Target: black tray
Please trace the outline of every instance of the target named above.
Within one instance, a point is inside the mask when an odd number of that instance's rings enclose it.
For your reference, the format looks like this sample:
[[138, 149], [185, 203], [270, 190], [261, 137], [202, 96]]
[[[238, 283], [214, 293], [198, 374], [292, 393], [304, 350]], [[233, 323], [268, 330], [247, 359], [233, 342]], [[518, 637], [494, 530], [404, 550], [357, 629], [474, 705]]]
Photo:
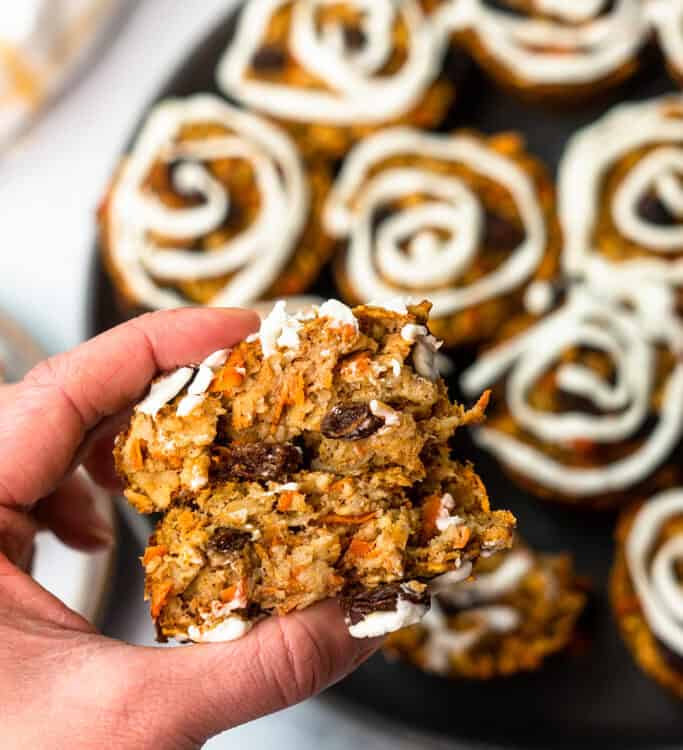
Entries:
[[[506, 747], [683, 748], [683, 706], [638, 670], [619, 637], [607, 600], [606, 584], [613, 551], [612, 536], [614, 516], [585, 514], [540, 504], [506, 480], [494, 462], [461, 437], [463, 451], [474, 459], [496, 505], [514, 510], [523, 536], [537, 548], [546, 551], [572, 551], [580, 573], [590, 576], [596, 589], [583, 626], [589, 640], [580, 653], [567, 653], [551, 658], [540, 672], [482, 683], [449, 681], [425, 675], [407, 666], [388, 662], [378, 655], [333, 689], [331, 694], [352, 709], [360, 704], [391, 719], [455, 739], [493, 743]], [[597, 102], [567, 110], [526, 105], [503, 93], [472, 67], [460, 88], [457, 106], [442, 129], [473, 127], [490, 133], [502, 130], [519, 130], [526, 136], [528, 147], [554, 170], [568, 136], [620, 101], [645, 98], [677, 89], [667, 77], [657, 54], [648, 49], [640, 74]], [[217, 93], [212, 73], [234, 30], [235, 16], [230, 14], [191, 53], [160, 92], [158, 98], [208, 91]], [[109, 282], [96, 252], [94, 256], [90, 305], [91, 334], [99, 332], [121, 321]], [[312, 291], [324, 296], [338, 296], [327, 268]], [[463, 74], [463, 60], [451, 60], [454, 69]], [[470, 355], [461, 351], [456, 358], [462, 367]]]

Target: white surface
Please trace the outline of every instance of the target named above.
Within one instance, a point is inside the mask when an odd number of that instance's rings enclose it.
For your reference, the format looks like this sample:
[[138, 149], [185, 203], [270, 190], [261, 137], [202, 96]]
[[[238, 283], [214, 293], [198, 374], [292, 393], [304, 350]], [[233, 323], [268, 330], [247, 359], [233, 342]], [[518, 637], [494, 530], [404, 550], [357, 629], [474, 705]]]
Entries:
[[[43, 586], [84, 617], [91, 622], [98, 622], [109, 586], [114, 550], [110, 549], [94, 554], [85, 554], [66, 547], [50, 532], [40, 532], [36, 539], [32, 576]], [[114, 515], [111, 499], [107, 492], [90, 483], [92, 493], [101, 516], [114, 523]]]
[[2, 230], [5, 238], [0, 263], [0, 303], [32, 332], [50, 353], [71, 347], [83, 339], [85, 328], [85, 307], [95, 212], [117, 159], [145, 104], [155, 93], [178, 62], [224, 10], [227, 0], [204, 0], [200, 3], [189, 3], [178, 0], [150, 0], [138, 2], [115, 39], [104, 49], [100, 59], [90, 63], [88, 71], [16, 148], [0, 160], [0, 198]]

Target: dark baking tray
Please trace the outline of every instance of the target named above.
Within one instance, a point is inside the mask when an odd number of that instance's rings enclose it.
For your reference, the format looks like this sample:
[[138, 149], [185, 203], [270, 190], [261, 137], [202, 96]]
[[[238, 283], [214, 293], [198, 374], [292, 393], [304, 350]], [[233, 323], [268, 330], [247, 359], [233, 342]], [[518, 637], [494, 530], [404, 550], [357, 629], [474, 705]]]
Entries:
[[[550, 551], [569, 550], [575, 555], [579, 571], [592, 579], [595, 593], [584, 621], [581, 648], [550, 659], [540, 672], [482, 683], [446, 681], [377, 656], [333, 689], [331, 697], [352, 710], [360, 704], [392, 720], [457, 740], [490, 743], [506, 747], [645, 748], [683, 748], [683, 706], [639, 671], [621, 641], [610, 612], [605, 586], [613, 552], [612, 536], [614, 516], [577, 513], [539, 503], [507, 481], [494, 462], [462, 438], [457, 450], [474, 459], [496, 505], [514, 510], [524, 537], [539, 549]], [[485, 131], [520, 130], [526, 137], [529, 149], [555, 170], [565, 142], [576, 129], [594, 120], [618, 101], [645, 98], [677, 89], [666, 75], [656, 52], [648, 49], [641, 73], [597, 102], [571, 109], [529, 106], [502, 92], [472, 67], [460, 88], [458, 105], [443, 128], [472, 127]], [[235, 18], [231, 13], [191, 52], [156, 98], [216, 90], [212, 75], [219, 57], [233, 33]], [[112, 290], [95, 251], [89, 313], [90, 331], [93, 335], [121, 321]], [[327, 268], [313, 290], [323, 296], [337, 296]], [[450, 61], [459, 76], [470, 66], [458, 59]], [[468, 352], [456, 352], [456, 362], [462, 367], [471, 356]]]

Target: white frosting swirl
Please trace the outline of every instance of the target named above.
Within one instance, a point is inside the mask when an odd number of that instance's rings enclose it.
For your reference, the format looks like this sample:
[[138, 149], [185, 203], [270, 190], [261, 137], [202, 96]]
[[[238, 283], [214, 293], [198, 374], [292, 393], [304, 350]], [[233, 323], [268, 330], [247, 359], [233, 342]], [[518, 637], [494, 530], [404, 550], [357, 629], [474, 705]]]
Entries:
[[[201, 94], [187, 98], [164, 101], [153, 109], [125, 162], [112, 194], [109, 244], [112, 261], [129, 289], [140, 303], [151, 308], [168, 308], [188, 304], [183, 296], [163, 285], [174, 281], [206, 279], [232, 273], [224, 288], [209, 303], [220, 306], [245, 305], [263, 295], [275, 280], [291, 255], [308, 215], [308, 193], [300, 161], [292, 142], [274, 126], [213, 96]], [[233, 157], [247, 161], [253, 170], [260, 195], [259, 216], [242, 233], [210, 251], [196, 252], [187, 243], [220, 228], [230, 213], [230, 198], [223, 184], [212, 175], [204, 162]], [[143, 187], [149, 171], [158, 160], [181, 161], [173, 176], [175, 189], [182, 194], [199, 193], [203, 199], [201, 205], [179, 209], [169, 208]], [[229, 129], [229, 134], [204, 140], [176, 142], [182, 127], [195, 123], [215, 123]], [[152, 231], [178, 240], [173, 249], [159, 247], [151, 237]]]
[[[598, 290], [578, 285], [572, 289], [564, 306], [520, 335], [490, 350], [463, 374], [461, 382], [466, 394], [478, 394], [485, 388], [507, 375], [505, 395], [510, 413], [519, 426], [544, 443], [567, 449], [575, 441], [587, 440], [603, 444], [621, 443], [635, 437], [650, 415], [653, 395], [657, 345], [668, 346], [680, 352], [682, 332], [671, 311], [672, 298], [663, 287], [639, 289], [643, 282], [636, 278], [611, 275], [612, 297], [606, 297]], [[551, 490], [575, 496], [587, 496], [623, 490], [645, 479], [669, 457], [683, 434], [683, 362], [679, 360], [672, 370], [663, 390], [658, 422], [631, 454], [608, 465], [592, 468], [570, 467], [508, 434], [487, 427], [475, 428], [475, 439], [507, 466]], [[589, 400], [599, 413], [546, 413], [530, 405], [526, 399], [544, 375], [557, 364], [556, 387], [568, 394]], [[561, 363], [563, 351], [580, 345], [603, 352], [613, 363], [616, 375], [612, 381], [603, 380], [598, 373], [579, 363]], [[654, 298], [670, 301], [668, 305], [651, 305]], [[619, 303], [629, 301], [636, 309], [631, 311]]]
[[648, 0], [647, 11], [651, 20], [657, 31], [660, 45], [671, 66], [680, 73], [683, 73], [683, 0]]
[[[356, 294], [363, 300], [383, 298], [404, 290], [420, 292], [433, 302], [432, 315], [438, 317], [454, 313], [515, 289], [527, 281], [539, 266], [546, 247], [546, 227], [532, 180], [518, 165], [469, 135], [442, 136], [423, 133], [409, 128], [392, 128], [370, 137], [352, 150], [330, 195], [324, 211], [325, 228], [335, 236], [349, 238], [346, 272]], [[507, 189], [515, 202], [525, 233], [524, 239], [494, 271], [466, 286], [456, 286], [458, 280], [476, 260], [484, 227], [484, 210], [478, 197], [465, 181], [456, 176], [432, 172], [423, 165], [389, 167], [374, 174], [369, 174], [383, 161], [393, 157], [410, 155], [464, 165]], [[377, 223], [377, 212], [384, 204], [415, 194], [424, 196], [425, 200]]]
[[[425, 19], [418, 0], [344, 0], [343, 4], [361, 14], [362, 44], [357, 48], [346, 44], [343, 28], [330, 22], [320, 23], [319, 15], [326, 7], [339, 4], [339, 0], [261, 0], [246, 4], [241, 13], [235, 36], [220, 62], [216, 74], [219, 87], [224, 93], [271, 115], [292, 120], [348, 125], [360, 122], [375, 123], [399, 117], [418, 105], [426, 89], [438, 75], [446, 42]], [[287, 5], [293, 6], [287, 52], [294, 57], [298, 65], [323, 83], [326, 88], [298, 88], [294, 85], [264, 81], [246, 73], [263, 40], [273, 15]], [[406, 60], [396, 73], [383, 74], [383, 69], [392, 57], [393, 37], [399, 21], [405, 26], [407, 37]]]
[[[683, 259], [670, 256], [683, 253], [683, 117], [672, 115], [670, 111], [683, 108], [683, 96], [673, 95], [647, 101], [620, 105], [596, 122], [580, 131], [570, 140], [559, 167], [558, 183], [560, 219], [564, 235], [563, 264], [568, 274], [589, 275], [592, 259], [600, 254], [594, 237], [601, 201], [600, 196], [605, 176], [618, 160], [637, 149], [652, 147], [630, 170], [616, 190], [610, 209], [615, 227], [625, 238], [652, 252], [651, 256], [618, 261], [619, 268], [626, 268], [638, 276], [677, 285], [683, 284]], [[640, 201], [653, 193], [666, 209], [681, 221], [664, 225], [654, 224], [639, 214]]]
[[614, 7], [603, 12], [607, 0], [539, 0], [536, 4], [539, 11], [547, 14], [548, 18], [526, 18], [488, 7], [484, 0], [451, 0], [436, 17], [436, 23], [456, 31], [473, 30], [488, 54], [499, 63], [531, 83], [537, 85], [585, 84], [599, 80], [616, 71], [633, 57], [646, 40], [650, 27], [642, 0], [615, 0]]
[[675, 653], [683, 656], [683, 583], [676, 573], [675, 566], [683, 563], [683, 535], [674, 536], [657, 548], [656, 544], [662, 528], [667, 522], [683, 515], [683, 489], [675, 488], [663, 492], [650, 499], [638, 512], [625, 543], [625, 556], [632, 583], [649, 626], [657, 638]]

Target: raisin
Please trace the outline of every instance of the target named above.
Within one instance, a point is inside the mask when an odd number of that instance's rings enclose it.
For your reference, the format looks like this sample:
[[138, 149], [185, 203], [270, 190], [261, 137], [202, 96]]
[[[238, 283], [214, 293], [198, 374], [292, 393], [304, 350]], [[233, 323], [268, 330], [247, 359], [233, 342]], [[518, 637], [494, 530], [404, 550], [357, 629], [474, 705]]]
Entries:
[[216, 480], [223, 481], [242, 479], [254, 481], [261, 480], [277, 480], [295, 471], [301, 466], [303, 455], [299, 448], [290, 443], [252, 443], [239, 445], [215, 446], [212, 458], [211, 478]]
[[258, 50], [255, 54], [252, 61], [252, 67], [256, 70], [262, 72], [279, 72], [285, 67], [286, 61], [286, 53], [279, 47], [270, 43], [270, 45], [265, 45]]
[[351, 625], [356, 625], [374, 612], [391, 612], [396, 610], [399, 598], [428, 607], [430, 602], [430, 594], [427, 586], [416, 582], [407, 583], [391, 583], [371, 589], [360, 589], [341, 597], [341, 606], [347, 618]]
[[355, 440], [367, 438], [384, 425], [384, 420], [374, 415], [367, 404], [349, 402], [334, 406], [324, 417], [321, 424], [321, 432], [326, 437], [336, 439]]
[[484, 220], [484, 236], [483, 243], [485, 246], [494, 250], [511, 251], [517, 248], [524, 240], [525, 236], [523, 230], [514, 223], [499, 215], [491, 212], [486, 212]]
[[648, 193], [639, 200], [637, 208], [638, 215], [649, 222], [656, 225], [663, 226], [670, 226], [676, 224], [676, 218], [658, 198], [654, 193]]
[[217, 552], [225, 553], [234, 552], [242, 550], [251, 539], [251, 533], [242, 530], [228, 527], [221, 527], [215, 530], [210, 542], [210, 547]]

